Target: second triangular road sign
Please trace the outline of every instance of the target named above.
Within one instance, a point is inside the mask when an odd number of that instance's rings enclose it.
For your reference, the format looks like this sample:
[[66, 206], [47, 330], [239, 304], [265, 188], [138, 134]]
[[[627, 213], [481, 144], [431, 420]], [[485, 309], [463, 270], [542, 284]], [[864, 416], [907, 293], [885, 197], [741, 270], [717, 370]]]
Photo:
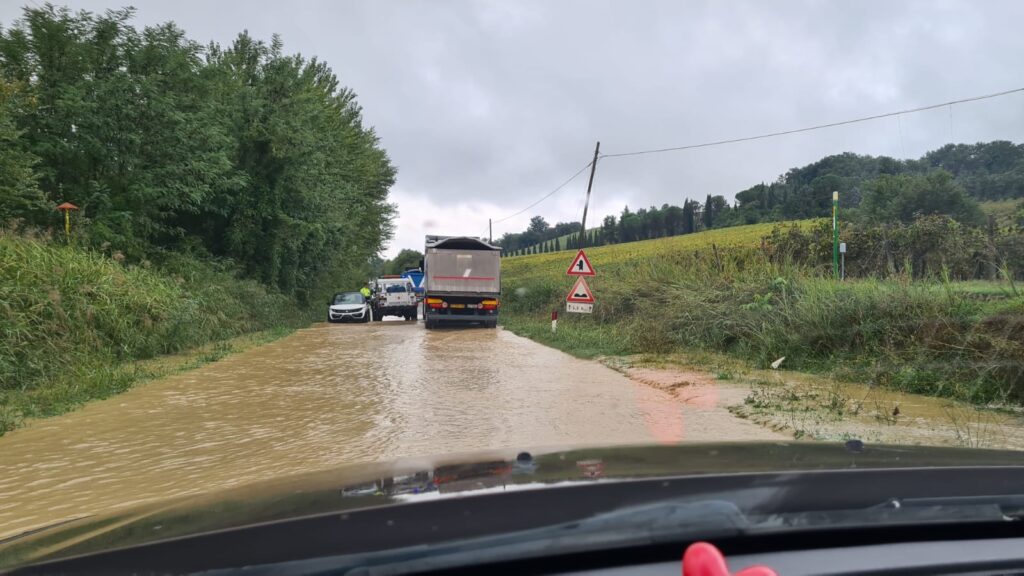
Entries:
[[581, 303], [594, 303], [595, 301], [593, 294], [584, 277], [580, 277], [576, 281], [566, 298], [566, 302]]
[[587, 257], [583, 250], [580, 249], [566, 273], [567, 275], [588, 276], [595, 276], [596, 274]]

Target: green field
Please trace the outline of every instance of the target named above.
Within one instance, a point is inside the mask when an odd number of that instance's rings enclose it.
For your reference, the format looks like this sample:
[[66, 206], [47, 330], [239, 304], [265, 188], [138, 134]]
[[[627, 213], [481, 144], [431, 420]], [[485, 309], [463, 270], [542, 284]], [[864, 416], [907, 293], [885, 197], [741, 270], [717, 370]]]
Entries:
[[993, 216], [997, 226], [1008, 226], [1015, 223], [1019, 212], [1024, 206], [1024, 199], [1010, 199], [980, 202], [979, 205], [983, 213], [987, 216]]
[[[945, 282], [940, 279], [872, 278], [838, 282], [815, 270], [772, 259], [761, 243], [774, 225], [760, 224], [647, 241], [592, 248], [586, 251], [598, 275], [589, 281], [598, 301], [593, 315], [565, 314], [563, 300], [573, 281], [564, 274], [573, 253], [567, 252], [508, 258], [503, 261], [504, 321], [506, 328], [580, 356], [686, 352], [700, 350], [728, 353], [760, 368], [785, 355], [788, 368], [832, 374], [837, 377], [978, 402], [1018, 402], [1024, 399], [1024, 298], [1014, 283], [991, 281]], [[557, 335], [550, 332], [550, 312], [562, 309]], [[816, 221], [801, 221], [798, 226], [811, 230]]]
[[[715, 247], [723, 249], [730, 248], [755, 248], [759, 246], [761, 239], [770, 233], [776, 224], [758, 224], [719, 229], [693, 234], [689, 234], [657, 239], [587, 248], [588, 255], [595, 267], [600, 267], [593, 258], [610, 267], [607, 272], [614, 273], [623, 270], [628, 272], [632, 264], [640, 262], [646, 263], [663, 261], [667, 264], [678, 260], [679, 255], [684, 255], [694, 251], [711, 250]], [[553, 274], [558, 270], [565, 272], [576, 249], [567, 249], [559, 252], [506, 258], [501, 264], [506, 275], [510, 274], [524, 278], [539, 275]], [[798, 224], [808, 228], [814, 221], [808, 220]]]

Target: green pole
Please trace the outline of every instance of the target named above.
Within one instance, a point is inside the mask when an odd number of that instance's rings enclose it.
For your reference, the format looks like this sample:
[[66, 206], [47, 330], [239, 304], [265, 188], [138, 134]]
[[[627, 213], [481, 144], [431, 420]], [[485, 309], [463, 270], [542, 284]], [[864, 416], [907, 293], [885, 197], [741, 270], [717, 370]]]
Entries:
[[833, 247], [833, 270], [835, 279], [839, 277], [839, 235], [838, 222], [837, 218], [839, 193], [834, 190], [832, 198], [832, 206]]

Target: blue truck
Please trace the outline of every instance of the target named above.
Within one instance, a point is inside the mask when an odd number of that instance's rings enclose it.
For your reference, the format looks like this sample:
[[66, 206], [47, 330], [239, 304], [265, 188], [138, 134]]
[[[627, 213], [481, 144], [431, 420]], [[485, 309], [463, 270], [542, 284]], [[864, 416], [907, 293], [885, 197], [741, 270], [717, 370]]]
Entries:
[[415, 292], [418, 298], [422, 300], [424, 291], [423, 282], [424, 272], [419, 268], [405, 270], [401, 275], [402, 277], [410, 280], [413, 284]]

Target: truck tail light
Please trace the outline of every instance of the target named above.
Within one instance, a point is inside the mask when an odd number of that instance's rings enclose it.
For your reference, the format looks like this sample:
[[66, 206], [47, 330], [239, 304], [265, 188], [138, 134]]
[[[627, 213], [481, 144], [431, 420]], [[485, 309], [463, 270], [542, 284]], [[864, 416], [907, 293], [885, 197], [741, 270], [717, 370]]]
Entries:
[[490, 299], [486, 300], [483, 300], [480, 305], [482, 309], [487, 310], [493, 310], [497, 309], [499, 305], [499, 301], [496, 299]]
[[436, 309], [441, 308], [445, 304], [443, 300], [439, 298], [425, 298], [425, 302], [430, 309]]

